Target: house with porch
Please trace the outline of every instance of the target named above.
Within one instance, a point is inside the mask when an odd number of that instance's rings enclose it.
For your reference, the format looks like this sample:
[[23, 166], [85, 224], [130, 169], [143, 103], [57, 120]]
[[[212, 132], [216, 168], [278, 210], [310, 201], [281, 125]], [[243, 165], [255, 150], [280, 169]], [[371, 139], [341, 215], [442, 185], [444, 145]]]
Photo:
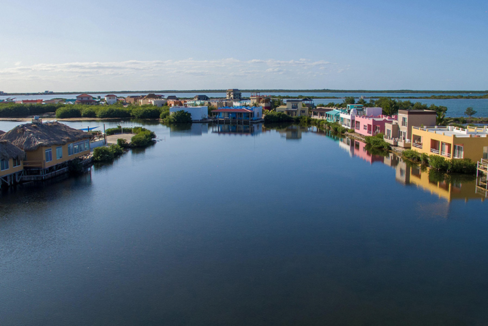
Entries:
[[76, 99], [75, 104], [79, 104], [94, 105], [98, 104], [98, 102], [92, 98], [94, 97], [88, 94], [82, 94], [77, 96], [76, 95]]
[[311, 110], [311, 118], [317, 119], [324, 120], [327, 118], [326, 113], [331, 111], [334, 109], [332, 108], [318, 107], [320, 108], [315, 108]]
[[399, 110], [396, 121], [386, 122], [385, 125], [385, 135], [384, 140], [391, 145], [409, 149], [411, 146], [411, 135], [413, 127], [432, 126], [436, 125], [436, 119], [437, 115], [435, 111], [431, 110]]
[[105, 96], [105, 100], [106, 104], [111, 105], [116, 104], [117, 102], [117, 96], [113, 94], [108, 94]]
[[285, 105], [280, 106], [276, 108], [276, 112], [281, 112], [293, 117], [306, 116], [310, 115], [309, 114], [309, 109], [308, 107], [303, 105], [303, 103], [301, 99], [290, 99], [292, 100], [287, 100]]
[[[14, 145], [25, 152], [25, 160], [23, 161], [24, 173], [23, 180], [29, 180], [29, 176], [36, 176], [45, 179], [63, 173], [68, 172], [68, 165], [70, 161], [86, 157], [90, 155], [90, 141], [91, 135], [86, 132], [72, 128], [64, 124], [57, 122], [51, 122], [43, 123], [41, 119], [33, 119], [32, 123], [19, 125], [14, 128], [0, 137], [0, 141], [7, 141]], [[32, 180], [37, 179], [33, 177]]]
[[340, 121], [340, 117], [341, 111], [338, 109], [333, 109], [333, 110], [326, 112], [326, 120], [331, 123], [336, 123]]
[[355, 132], [364, 136], [373, 136], [385, 132], [385, 123], [388, 122], [396, 121], [397, 117], [395, 116], [389, 117], [391, 116], [378, 115], [380, 116], [355, 116], [354, 125]]
[[339, 123], [344, 127], [351, 129], [354, 129], [355, 125], [354, 121], [356, 116], [368, 116], [373, 117], [382, 115], [382, 108], [378, 107], [368, 107], [364, 108], [362, 104], [348, 104], [346, 108], [341, 110]]
[[212, 117], [218, 121], [216, 122], [245, 123], [243, 122], [250, 123], [260, 121], [262, 118], [262, 107], [249, 107], [242, 106], [238, 107], [223, 107], [216, 110], [211, 111]]
[[0, 188], [3, 185], [9, 186], [20, 181], [23, 174], [23, 162], [25, 158], [25, 152], [6, 140], [0, 140]]
[[411, 138], [412, 149], [422, 154], [435, 155], [444, 157], [447, 159], [471, 159], [474, 163], [483, 159], [488, 159], [488, 127], [481, 128], [477, 127], [460, 128], [452, 126], [442, 127], [434, 126], [436, 127], [412, 127], [412, 140]]

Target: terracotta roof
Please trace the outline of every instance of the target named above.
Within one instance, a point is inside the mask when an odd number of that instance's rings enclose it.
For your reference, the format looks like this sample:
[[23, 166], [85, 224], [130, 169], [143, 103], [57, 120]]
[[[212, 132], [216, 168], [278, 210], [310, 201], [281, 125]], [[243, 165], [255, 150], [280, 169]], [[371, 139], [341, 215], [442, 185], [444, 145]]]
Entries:
[[104, 97], [117, 97], [117, 96], [113, 94], [109, 94]]
[[77, 98], [80, 97], [93, 97], [91, 95], [84, 93], [85, 94], [78, 95]]

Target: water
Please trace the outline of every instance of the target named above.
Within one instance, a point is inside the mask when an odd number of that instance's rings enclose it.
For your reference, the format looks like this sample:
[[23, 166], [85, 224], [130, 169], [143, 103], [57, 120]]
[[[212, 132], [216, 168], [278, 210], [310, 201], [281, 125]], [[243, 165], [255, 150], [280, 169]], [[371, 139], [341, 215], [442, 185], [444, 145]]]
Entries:
[[[367, 99], [371, 98], [386, 97], [404, 97], [400, 100], [409, 100], [413, 102], [419, 102], [430, 105], [432, 104], [446, 106], [448, 109], [447, 116], [452, 117], [462, 117], [467, 107], [472, 107], [478, 112], [474, 117], [488, 117], [488, 99], [447, 99], [443, 100], [433, 99], [408, 99], [408, 97], [425, 97], [435, 95], [480, 95], [482, 94], [453, 93], [445, 94], [432, 92], [434, 93], [342, 93], [338, 92], [330, 93], [308, 92], [290, 93], [276, 92], [272, 92], [265, 95], [282, 96], [296, 96], [300, 95], [307, 96], [332, 97], [338, 97], [338, 99], [314, 99], [314, 104], [326, 104], [331, 102], [342, 103], [344, 97], [352, 96], [358, 98], [362, 96]], [[29, 99], [50, 99], [56, 97], [75, 99], [77, 94], [41, 94], [39, 95], [25, 95], [13, 96], [16, 100]], [[189, 98], [202, 93], [164, 93], [165, 96], [174, 95], [181, 97]], [[210, 97], [225, 97], [226, 93], [205, 93]], [[116, 95], [123, 97], [130, 95], [145, 95], [148, 93], [124, 93]], [[241, 94], [245, 97], [249, 97], [252, 93], [245, 93]], [[107, 94], [92, 94], [95, 96], [99, 96], [103, 97]], [[0, 96], [0, 99], [4, 99], [9, 96]]]
[[[488, 323], [488, 236], [487, 204], [475, 190], [473, 180], [458, 180], [451, 184], [425, 180], [426, 172], [408, 169], [403, 162], [365, 152], [361, 145], [295, 126], [277, 128], [263, 127], [255, 133], [229, 134], [214, 133], [214, 128], [171, 129], [153, 123], [145, 127], [155, 131], [160, 141], [147, 149], [126, 154], [112, 164], [94, 168], [82, 177], [55, 181], [42, 186], [22, 186], [1, 193], [0, 202], [0, 325], [394, 325], [484, 325]], [[8, 130], [16, 124], [1, 121], [0, 129]], [[85, 127], [87, 123], [68, 123], [75, 127]], [[109, 128], [117, 123], [105, 123]]]

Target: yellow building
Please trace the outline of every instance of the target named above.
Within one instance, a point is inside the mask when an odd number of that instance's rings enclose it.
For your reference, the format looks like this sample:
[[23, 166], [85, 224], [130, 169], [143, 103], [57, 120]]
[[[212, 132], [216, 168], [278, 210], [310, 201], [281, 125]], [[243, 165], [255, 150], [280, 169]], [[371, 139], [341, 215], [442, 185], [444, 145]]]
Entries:
[[307, 106], [303, 105], [303, 101], [301, 100], [287, 100], [286, 105], [283, 105], [276, 108], [277, 113], [278, 112], [282, 112], [293, 117], [298, 116], [308, 116], [309, 114], [309, 109]]
[[68, 162], [73, 160], [90, 154], [90, 134], [86, 132], [72, 128], [66, 125], [56, 122], [42, 123], [42, 120], [33, 120], [33, 123], [20, 125], [1, 136], [1, 140], [9, 141], [9, 142], [25, 152], [25, 158], [23, 165], [26, 175], [44, 175], [63, 170], [62, 172], [67, 172], [68, 168]]
[[474, 162], [479, 161], [483, 158], [488, 159], [488, 129], [485, 125], [485, 128], [468, 127], [468, 129], [464, 129], [451, 126], [446, 127], [412, 127], [412, 149], [420, 153], [424, 153], [430, 155], [436, 155], [445, 157], [447, 159], [470, 159]]
[[20, 149], [12, 144], [8, 141], [4, 140], [0, 140], [0, 188], [3, 184], [10, 185], [15, 182], [19, 182], [23, 172], [23, 162], [25, 158], [25, 152]]

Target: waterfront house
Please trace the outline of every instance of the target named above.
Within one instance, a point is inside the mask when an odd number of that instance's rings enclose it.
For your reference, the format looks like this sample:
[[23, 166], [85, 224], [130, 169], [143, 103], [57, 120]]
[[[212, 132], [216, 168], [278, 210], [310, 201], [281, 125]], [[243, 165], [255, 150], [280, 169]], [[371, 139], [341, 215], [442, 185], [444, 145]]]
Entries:
[[250, 100], [250, 104], [251, 106], [256, 105], [262, 106], [263, 110], [270, 110], [271, 108], [271, 97], [266, 95], [262, 95], [258, 92], [254, 93], [251, 93]]
[[138, 103], [140, 98], [142, 98], [142, 96], [128, 96], [125, 98], [125, 102], [128, 104], [129, 104], [133, 105]]
[[77, 96], [76, 95], [76, 99], [75, 104], [82, 104], [93, 105], [97, 104], [97, 100], [96, 102], [91, 95], [87, 94], [82, 94]]
[[198, 95], [194, 96], [193, 100], [198, 101], [208, 101], [209, 99], [209, 97], [205, 95]]
[[167, 105], [170, 107], [175, 107], [173, 106], [179, 107], [177, 106], [181, 107], [186, 105], [187, 101], [185, 100], [167, 100]]
[[262, 118], [262, 107], [250, 107], [240, 106], [238, 107], [223, 107], [216, 110], [211, 111], [214, 119], [217, 119], [218, 122], [226, 122], [226, 121], [239, 123], [240, 122], [249, 122], [249, 123], [263, 119]]
[[25, 158], [25, 152], [6, 140], [0, 140], [0, 188], [4, 183], [9, 187], [12, 183], [19, 182], [21, 177], [23, 173], [23, 162]]
[[65, 100], [60, 98], [58, 98], [54, 99], [44, 100], [44, 104], [57, 104], [65, 102]]
[[397, 120], [385, 123], [385, 135], [384, 140], [390, 144], [396, 146], [407, 148], [411, 148], [411, 139], [412, 127], [433, 126], [436, 124], [436, 119], [437, 115], [435, 111], [429, 110], [398, 110]]
[[326, 117], [326, 113], [332, 111], [333, 109], [334, 108], [330, 108], [318, 107], [320, 108], [315, 108], [311, 110], [311, 118], [324, 120], [327, 116]]
[[23, 100], [19, 101], [19, 103], [24, 104], [43, 104], [43, 100], [41, 99], [38, 99], [34, 100]]
[[195, 122], [204, 120], [208, 118], [208, 107], [206, 106], [193, 106], [189, 107], [185, 106], [174, 106], [170, 107], [170, 115], [176, 113], [174, 112], [183, 111], [190, 113], [192, 121]]
[[57, 122], [42, 123], [41, 119], [33, 119], [33, 123], [19, 125], [14, 128], [0, 137], [0, 140], [8, 141], [25, 152], [26, 157], [23, 165], [26, 175], [39, 175], [49, 177], [55, 174], [63, 173], [68, 171], [68, 163], [73, 160], [90, 154], [90, 134], [86, 132], [72, 128], [64, 124]]
[[304, 106], [301, 99], [293, 99], [291, 100], [287, 100], [285, 105], [280, 106], [276, 108], [277, 113], [278, 112], [282, 112], [290, 116], [295, 117], [304, 116], [308, 116], [309, 110], [308, 106]]
[[168, 100], [178, 100], [180, 99], [176, 96], [174, 95], [170, 95], [165, 98]]
[[390, 122], [396, 121], [397, 116], [388, 116], [381, 115], [377, 116], [355, 116], [354, 125], [355, 132], [364, 136], [373, 136], [383, 132], [384, 135], [385, 129], [385, 123]]
[[340, 115], [341, 111], [337, 109], [333, 109], [333, 110], [326, 112], [326, 120], [331, 123], [334, 123], [339, 122], [340, 118]]
[[412, 144], [412, 149], [420, 153], [424, 153], [430, 155], [436, 155], [444, 157], [447, 159], [470, 159], [474, 162], [480, 161], [483, 158], [488, 160], [488, 127], [481, 128], [477, 127], [469, 127], [465, 129], [452, 126], [444, 127], [413, 127], [411, 140]]
[[138, 101], [139, 105], [154, 105], [153, 102], [154, 100], [158, 100], [162, 99], [163, 95], [149, 94], [148, 95], [141, 97], [140, 97]]
[[226, 92], [226, 99], [231, 100], [235, 100], [240, 101], [242, 98], [242, 92], [237, 89], [228, 89]]
[[212, 106], [216, 108], [223, 107], [231, 107], [233, 106], [233, 102], [232, 100], [218, 99], [214, 99], [209, 101], [210, 106]]
[[109, 94], [105, 96], [105, 100], [106, 104], [113, 105], [111, 104], [116, 104], [117, 102], [117, 96], [113, 94]]
[[382, 115], [382, 108], [378, 107], [368, 107], [364, 108], [363, 105], [357, 104], [348, 104], [345, 109], [340, 110], [339, 118], [339, 122], [343, 127], [350, 128], [354, 129], [355, 123], [355, 116], [368, 116], [373, 117]]

